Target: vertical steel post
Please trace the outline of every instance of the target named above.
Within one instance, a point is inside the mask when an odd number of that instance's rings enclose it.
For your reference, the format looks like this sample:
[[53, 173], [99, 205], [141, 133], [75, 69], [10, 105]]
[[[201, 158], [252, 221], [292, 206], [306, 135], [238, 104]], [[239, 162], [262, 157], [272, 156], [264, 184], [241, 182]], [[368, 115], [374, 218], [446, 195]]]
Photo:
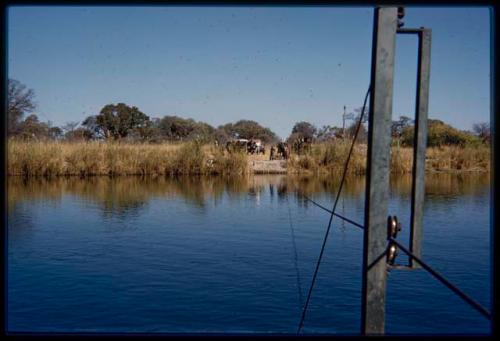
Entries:
[[392, 7], [375, 8], [372, 54], [371, 87], [368, 138], [368, 148], [364, 229], [363, 252], [361, 326], [361, 334], [383, 334], [385, 327], [385, 306], [387, 267], [385, 254], [387, 246], [387, 219], [389, 188], [389, 175], [392, 113], [393, 83], [395, 45], [397, 25], [397, 7]]
[[342, 136], [343, 139], [345, 139], [345, 125], [346, 111], [346, 107], [344, 104], [344, 110], [342, 118], [343, 120]]
[[[411, 212], [410, 233], [410, 251], [421, 259], [422, 250], [423, 222], [423, 211], [425, 188], [425, 164], [427, 140], [427, 127], [430, 69], [431, 35], [431, 30], [422, 28], [418, 33], [418, 59], [415, 120], [414, 143], [413, 160]], [[421, 266], [410, 257], [410, 267], [417, 268]]]

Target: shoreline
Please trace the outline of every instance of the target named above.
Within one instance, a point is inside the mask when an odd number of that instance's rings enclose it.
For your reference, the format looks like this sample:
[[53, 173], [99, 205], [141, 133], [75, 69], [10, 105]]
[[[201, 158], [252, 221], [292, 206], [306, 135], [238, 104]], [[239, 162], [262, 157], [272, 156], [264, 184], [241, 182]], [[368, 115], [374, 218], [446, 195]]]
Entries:
[[[263, 155], [251, 155], [240, 152], [229, 153], [222, 148], [192, 142], [180, 144], [138, 144], [91, 142], [68, 143], [62, 142], [34, 142], [9, 140], [7, 148], [7, 176], [44, 177], [75, 176], [85, 177], [90, 176], [124, 176], [128, 175], [149, 176], [188, 175], [213, 175], [236, 176], [248, 174], [329, 175], [342, 174], [351, 141], [343, 141], [335, 143], [313, 144], [308, 152], [299, 154], [292, 153], [288, 160], [269, 160], [269, 151]], [[427, 149], [426, 173], [478, 173], [482, 174], [491, 172], [491, 154], [489, 146], [465, 147], [446, 146]], [[409, 148], [401, 148], [391, 147], [390, 174], [411, 174], [413, 166], [413, 150]], [[366, 171], [366, 145], [355, 145], [348, 169], [348, 174], [364, 175]]]
[[[18, 178], [72, 178], [76, 177], [80, 178], [101, 177], [107, 177], [111, 178], [120, 177], [175, 177], [180, 176], [201, 177], [206, 176], [239, 177], [248, 175], [255, 176], [277, 175], [288, 176], [302, 176], [306, 177], [323, 176], [335, 176], [339, 174], [338, 172], [319, 172], [291, 171], [279, 169], [266, 169], [264, 170], [259, 168], [245, 173], [228, 175], [218, 174], [204, 174], [200, 173], [184, 174], [170, 174], [144, 173], [110, 174], [71, 174], [45, 175], [8, 174], [7, 177]], [[431, 169], [426, 169], [426, 174], [455, 174], [459, 175], [464, 174], [490, 174], [490, 170], [478, 169], [466, 170], [444, 169], [439, 170]], [[405, 173], [401, 174], [395, 173], [390, 173], [396, 175], [411, 175], [411, 173]], [[350, 174], [350, 176], [365, 176], [365, 174]]]

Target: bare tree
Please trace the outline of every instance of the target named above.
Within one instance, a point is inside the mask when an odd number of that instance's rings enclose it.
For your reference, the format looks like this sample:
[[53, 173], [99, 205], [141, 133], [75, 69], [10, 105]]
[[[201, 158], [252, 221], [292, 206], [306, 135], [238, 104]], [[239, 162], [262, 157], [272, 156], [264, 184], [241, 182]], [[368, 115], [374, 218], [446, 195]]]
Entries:
[[33, 112], [37, 106], [34, 102], [34, 91], [31, 89], [27, 89], [25, 85], [14, 79], [8, 79], [8, 130], [9, 134], [16, 134], [19, 127], [19, 124], [24, 115], [24, 114]]
[[475, 134], [483, 140], [483, 142], [490, 142], [491, 135], [490, 128], [490, 123], [484, 122], [480, 122], [482, 123], [477, 123], [473, 125], [473, 130]]
[[62, 130], [66, 133], [70, 133], [74, 131], [77, 126], [78, 126], [79, 122], [75, 121], [71, 121], [62, 126]]
[[[350, 138], [353, 137], [353, 134], [355, 130], [356, 129], [352, 127], [356, 127], [361, 117], [363, 107], [359, 107], [354, 109], [354, 112], [351, 112], [347, 114], [344, 113], [343, 118], [343, 124], [345, 124], [345, 120], [349, 120], [353, 121], [350, 126], [346, 129], [344, 125], [343, 125], [343, 134], [344, 138], [346, 137]], [[366, 123], [368, 120], [368, 114], [369, 110], [367, 106], [365, 109], [364, 114], [362, 120], [362, 125]], [[361, 135], [363, 135], [363, 132], [361, 132]], [[362, 127], [365, 128], [367, 127]]]

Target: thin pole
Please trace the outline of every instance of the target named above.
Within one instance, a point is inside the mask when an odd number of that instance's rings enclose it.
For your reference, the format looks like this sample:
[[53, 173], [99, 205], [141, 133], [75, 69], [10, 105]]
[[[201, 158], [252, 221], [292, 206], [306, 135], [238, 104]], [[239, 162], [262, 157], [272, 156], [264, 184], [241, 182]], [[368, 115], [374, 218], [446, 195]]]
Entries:
[[[430, 69], [431, 33], [431, 29], [421, 29], [418, 33], [418, 39], [419, 43], [418, 54], [417, 84], [416, 97], [414, 144], [413, 156], [412, 189], [410, 223], [410, 251], [418, 257], [422, 257], [423, 217], [423, 212], [425, 189], [425, 164], [427, 140], [427, 127]], [[413, 269], [419, 267], [418, 263], [414, 259], [410, 257], [410, 265]]]
[[346, 111], [346, 107], [344, 104], [344, 112], [342, 118], [343, 116], [343, 131], [342, 136], [344, 140], [345, 138], [345, 125]]

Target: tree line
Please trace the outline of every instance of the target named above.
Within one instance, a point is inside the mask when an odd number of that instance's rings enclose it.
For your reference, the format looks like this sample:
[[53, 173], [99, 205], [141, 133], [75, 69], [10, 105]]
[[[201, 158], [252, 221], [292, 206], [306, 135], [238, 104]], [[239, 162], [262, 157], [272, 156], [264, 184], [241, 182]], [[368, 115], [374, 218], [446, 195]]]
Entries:
[[[8, 137], [40, 140], [49, 139], [75, 141], [102, 140], [123, 140], [133, 142], [143, 142], [158, 143], [166, 141], [175, 142], [196, 140], [205, 143], [217, 141], [222, 144], [233, 138], [260, 139], [266, 144], [277, 143], [280, 139], [272, 130], [252, 120], [243, 120], [214, 127], [207, 123], [172, 115], [168, 115], [161, 118], [151, 118], [138, 108], [122, 103], [105, 105], [98, 114], [89, 116], [80, 122], [68, 122], [60, 127], [54, 125], [50, 122], [41, 122], [35, 113], [34, 91], [18, 81], [9, 78], [8, 83]], [[428, 119], [428, 146], [455, 145], [464, 146], [490, 142], [490, 123], [474, 123], [472, 131], [459, 130], [439, 120]], [[293, 127], [286, 141], [292, 144], [298, 140], [313, 143], [318, 143], [341, 139], [351, 139], [354, 135], [361, 116], [361, 108], [343, 117], [352, 121], [347, 127], [324, 125], [319, 128], [313, 124], [305, 121], [297, 122]], [[407, 116], [400, 116], [399, 120], [393, 121], [391, 130], [394, 142], [405, 146], [411, 146], [413, 142], [414, 121]], [[367, 113], [364, 114], [359, 130], [357, 143], [367, 143]]]
[[168, 115], [161, 118], [152, 118], [135, 106], [130, 106], [124, 103], [112, 104], [105, 105], [98, 114], [88, 116], [80, 122], [68, 122], [61, 127], [55, 126], [50, 122], [41, 122], [34, 112], [36, 108], [34, 100], [34, 91], [16, 80], [8, 79], [8, 137], [39, 140], [52, 139], [73, 141], [84, 140], [123, 140], [131, 142], [171, 142], [196, 140], [202, 142], [210, 142], [217, 141], [222, 144], [233, 138], [260, 139], [265, 143], [274, 143], [279, 141], [278, 136], [270, 129], [252, 120], [240, 120], [234, 123], [227, 123], [216, 128], [207, 123], [172, 115]]

